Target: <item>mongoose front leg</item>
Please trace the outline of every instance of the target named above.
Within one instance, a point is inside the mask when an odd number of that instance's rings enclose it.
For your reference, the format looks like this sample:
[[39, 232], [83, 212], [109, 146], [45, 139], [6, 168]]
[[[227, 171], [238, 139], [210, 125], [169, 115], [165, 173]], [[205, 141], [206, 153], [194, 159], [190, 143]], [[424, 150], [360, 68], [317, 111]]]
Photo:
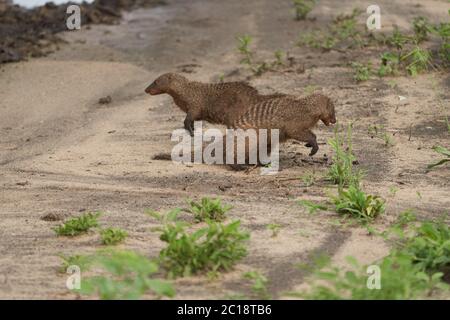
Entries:
[[308, 130], [307, 131], [301, 132], [296, 136], [291, 138], [301, 141], [306, 142], [308, 142], [304, 145], [307, 147], [313, 148], [312, 149], [309, 155], [312, 156], [316, 154], [319, 149], [316, 138], [316, 136], [312, 131]]
[[194, 134], [194, 120], [191, 113], [188, 112], [186, 117], [184, 121], [184, 127], [189, 133], [193, 138]]

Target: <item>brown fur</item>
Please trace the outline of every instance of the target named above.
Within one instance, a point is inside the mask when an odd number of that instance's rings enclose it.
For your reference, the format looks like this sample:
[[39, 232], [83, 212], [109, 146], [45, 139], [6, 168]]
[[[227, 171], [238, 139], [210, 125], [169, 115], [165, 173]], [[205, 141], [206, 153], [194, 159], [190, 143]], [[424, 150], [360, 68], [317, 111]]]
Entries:
[[287, 96], [270, 99], [260, 102], [251, 107], [240, 116], [232, 125], [234, 128], [251, 129], [279, 129], [280, 133], [279, 137], [281, 142], [291, 139], [306, 142], [306, 146], [312, 148], [310, 155], [314, 155], [318, 151], [318, 147], [315, 134], [311, 130], [317, 123], [320, 119], [327, 126], [336, 122], [334, 105], [330, 98], [322, 94], [313, 94], [303, 98], [297, 99], [291, 96]]
[[[267, 136], [269, 140], [267, 143], [267, 154], [269, 154], [273, 143], [270, 141], [272, 129], [279, 129], [279, 142], [281, 143], [289, 139], [307, 142], [306, 146], [311, 148], [310, 157], [318, 152], [318, 146], [315, 135], [311, 130], [317, 123], [320, 119], [327, 126], [336, 122], [334, 104], [327, 96], [320, 94], [314, 94], [299, 99], [289, 96], [275, 98], [260, 102], [251, 107], [246, 111], [233, 123], [233, 127], [239, 129], [255, 129], [258, 138], [260, 129], [267, 129]], [[235, 136], [234, 141], [234, 169], [241, 169], [246, 167], [237, 164], [237, 139]], [[249, 164], [250, 145], [246, 139], [245, 148], [245, 164]], [[223, 139], [224, 144], [223, 149], [223, 162], [226, 163], [226, 135]], [[261, 163], [259, 156], [259, 150], [257, 150], [257, 162]], [[209, 143], [203, 143], [203, 151], [208, 144]], [[192, 162], [194, 158], [194, 150], [191, 155]], [[259, 147], [259, 139], [256, 146]]]
[[267, 95], [260, 95], [256, 89], [244, 82], [239, 82], [217, 83], [213, 84], [190, 81], [182, 75], [171, 73], [160, 75], [145, 91], [151, 95], [168, 94], [172, 96], [176, 105], [187, 114], [184, 122], [184, 126], [193, 136], [194, 121], [204, 120], [216, 124], [223, 124], [229, 127], [244, 113], [247, 108], [262, 101], [273, 98], [285, 96], [281, 94]]

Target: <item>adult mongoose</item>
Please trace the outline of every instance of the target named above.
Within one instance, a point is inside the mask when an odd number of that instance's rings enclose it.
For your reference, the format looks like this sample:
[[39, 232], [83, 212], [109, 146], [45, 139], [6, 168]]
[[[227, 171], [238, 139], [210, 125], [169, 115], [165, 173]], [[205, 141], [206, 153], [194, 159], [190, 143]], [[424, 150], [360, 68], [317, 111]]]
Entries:
[[[303, 98], [297, 98], [290, 96], [281, 97], [270, 99], [257, 103], [249, 108], [232, 124], [232, 128], [246, 130], [251, 129], [255, 129], [256, 144], [250, 145], [246, 139], [242, 157], [245, 159], [243, 165], [250, 164], [250, 154], [256, 155], [256, 163], [262, 164], [259, 149], [260, 145], [259, 140], [259, 131], [262, 129], [267, 129], [267, 139], [266, 144], [261, 145], [268, 149], [264, 153], [269, 155], [275, 141], [271, 141], [271, 131], [275, 129], [279, 129], [279, 137], [278, 142], [283, 142], [290, 139], [306, 142], [306, 146], [311, 148], [310, 156], [316, 154], [319, 148], [316, 140], [316, 136], [311, 130], [317, 123], [320, 119], [327, 126], [336, 123], [335, 109], [334, 104], [330, 98], [322, 94], [316, 93]], [[224, 135], [222, 147], [223, 162], [234, 166], [232, 168], [239, 168], [237, 150], [237, 138], [233, 137], [233, 147], [229, 151], [233, 152], [233, 163], [227, 163], [226, 158], [227, 152], [227, 137]], [[191, 160], [194, 160], [194, 149], [191, 154]], [[209, 144], [203, 143], [203, 151]]]
[[176, 105], [187, 114], [184, 123], [184, 127], [193, 137], [194, 121], [205, 120], [211, 123], [218, 124], [222, 124], [228, 127], [248, 108], [262, 101], [278, 97], [285, 96], [283, 94], [263, 95], [259, 94], [258, 90], [244, 82], [206, 83], [191, 81], [179, 74], [173, 73], [167, 73], [160, 76], [151, 84], [146, 88], [145, 92], [151, 95], [168, 94], [173, 98]]
[[310, 156], [316, 154], [319, 148], [316, 140], [316, 136], [311, 130], [317, 123], [320, 119], [326, 126], [336, 123], [335, 111], [334, 104], [330, 98], [322, 94], [317, 93], [301, 98], [296, 98], [292, 96], [286, 96], [270, 99], [257, 103], [249, 108], [238, 118], [233, 123], [231, 127], [245, 129], [279, 129], [279, 141], [283, 142], [290, 139], [306, 142], [306, 146], [312, 148]]

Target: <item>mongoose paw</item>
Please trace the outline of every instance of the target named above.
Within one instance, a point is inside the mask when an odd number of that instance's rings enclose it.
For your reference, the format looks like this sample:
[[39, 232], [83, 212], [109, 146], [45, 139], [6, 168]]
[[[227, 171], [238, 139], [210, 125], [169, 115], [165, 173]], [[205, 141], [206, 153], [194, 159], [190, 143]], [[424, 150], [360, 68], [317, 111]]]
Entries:
[[317, 147], [313, 147], [309, 155], [310, 156], [312, 156], [316, 154], [319, 148]]

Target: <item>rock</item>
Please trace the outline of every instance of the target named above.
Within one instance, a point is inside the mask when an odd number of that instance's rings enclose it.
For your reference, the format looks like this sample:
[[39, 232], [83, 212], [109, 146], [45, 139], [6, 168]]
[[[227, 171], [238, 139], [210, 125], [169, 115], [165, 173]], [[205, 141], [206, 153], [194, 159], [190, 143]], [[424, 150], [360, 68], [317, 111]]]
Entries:
[[110, 104], [112, 101], [111, 95], [110, 97], [109, 95], [105, 97], [99, 99], [98, 103], [101, 104], [105, 105], [106, 104]]
[[227, 191], [225, 190], [232, 188], [232, 185], [230, 184], [223, 184], [218, 186], [219, 190], [223, 191]]
[[64, 219], [64, 216], [62, 214], [54, 213], [50, 213], [41, 217], [41, 220], [46, 221], [59, 221]]
[[171, 154], [169, 153], [159, 153], [152, 157], [152, 160], [163, 160], [168, 161], [166, 160], [171, 160]]

